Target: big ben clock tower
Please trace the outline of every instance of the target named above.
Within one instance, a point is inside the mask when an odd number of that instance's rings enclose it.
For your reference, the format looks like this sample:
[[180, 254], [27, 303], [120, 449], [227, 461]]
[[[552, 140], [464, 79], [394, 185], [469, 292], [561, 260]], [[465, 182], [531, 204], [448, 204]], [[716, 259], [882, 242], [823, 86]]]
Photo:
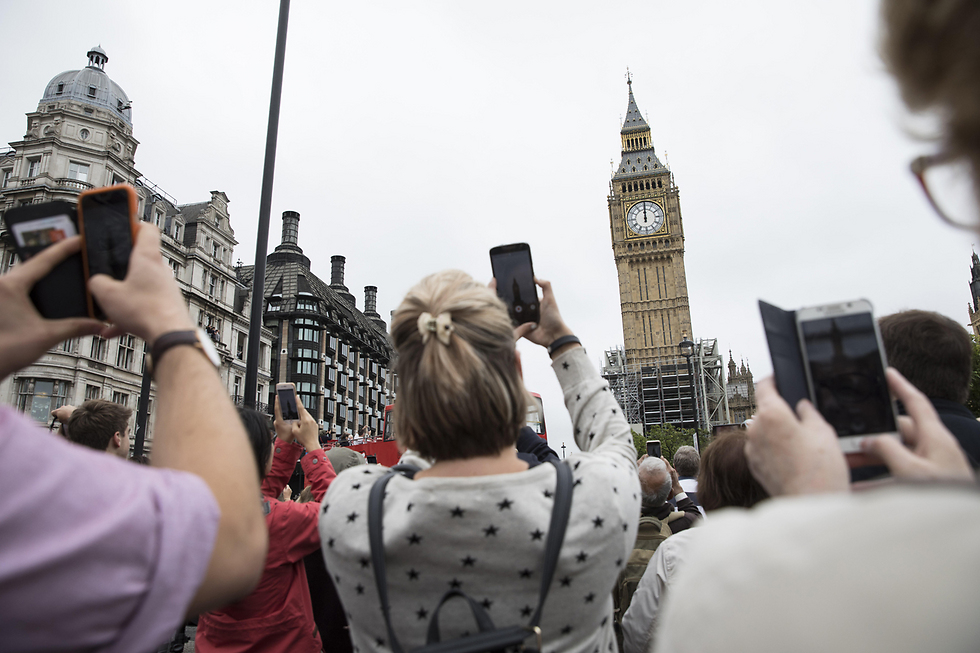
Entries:
[[665, 358], [673, 360], [679, 354], [677, 346], [684, 336], [691, 337], [692, 331], [684, 261], [684, 237], [678, 190], [671, 172], [656, 156], [650, 128], [638, 108], [628, 79], [629, 97], [626, 118], [621, 131], [621, 163], [613, 175], [608, 203], [613, 251], [618, 273], [626, 359], [629, 365], [649, 366]]

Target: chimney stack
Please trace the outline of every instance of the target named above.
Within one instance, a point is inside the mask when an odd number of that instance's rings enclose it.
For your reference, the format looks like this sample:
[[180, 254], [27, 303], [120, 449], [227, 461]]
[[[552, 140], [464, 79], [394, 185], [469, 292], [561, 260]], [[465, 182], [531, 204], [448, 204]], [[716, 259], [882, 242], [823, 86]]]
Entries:
[[344, 277], [345, 257], [340, 255], [335, 255], [331, 257], [331, 286], [335, 286], [344, 287]]
[[377, 298], [377, 286], [365, 286], [364, 290], [365, 294], [364, 313], [366, 317], [380, 317], [376, 310]]
[[287, 245], [298, 246], [298, 234], [300, 214], [294, 211], [284, 211], [282, 215], [282, 234], [281, 245]]

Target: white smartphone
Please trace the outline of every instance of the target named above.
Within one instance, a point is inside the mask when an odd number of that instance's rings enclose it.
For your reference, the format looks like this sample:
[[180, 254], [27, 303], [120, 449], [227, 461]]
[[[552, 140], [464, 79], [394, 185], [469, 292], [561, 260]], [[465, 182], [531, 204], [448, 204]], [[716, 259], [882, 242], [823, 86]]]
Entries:
[[871, 304], [866, 299], [799, 309], [796, 313], [797, 329], [801, 345], [810, 398], [824, 418], [836, 429], [841, 449], [846, 453], [858, 452], [864, 437], [882, 434], [898, 437], [895, 406], [889, 392], [885, 375], [886, 363], [880, 335]]
[[300, 420], [298, 405], [298, 400], [294, 383], [280, 383], [276, 385], [276, 389], [281, 415], [284, 422], [295, 422]]

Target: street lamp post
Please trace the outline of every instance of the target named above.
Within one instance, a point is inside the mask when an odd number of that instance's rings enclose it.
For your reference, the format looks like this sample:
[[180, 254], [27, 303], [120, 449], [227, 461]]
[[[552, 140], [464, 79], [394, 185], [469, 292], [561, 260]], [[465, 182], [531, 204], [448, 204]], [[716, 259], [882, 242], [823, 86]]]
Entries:
[[691, 360], [694, 353], [695, 344], [684, 335], [683, 340], [678, 344], [681, 354], [686, 359], [689, 376], [689, 385], [692, 402], [694, 408], [695, 428], [694, 445], [696, 449], [699, 449], [697, 434], [697, 430], [700, 426], [700, 418], [698, 406], [696, 387], [694, 380], [694, 372], [692, 369]]
[[564, 442], [561, 447], [562, 453], [562, 459], [566, 458], [565, 457], [565, 452], [566, 446]]

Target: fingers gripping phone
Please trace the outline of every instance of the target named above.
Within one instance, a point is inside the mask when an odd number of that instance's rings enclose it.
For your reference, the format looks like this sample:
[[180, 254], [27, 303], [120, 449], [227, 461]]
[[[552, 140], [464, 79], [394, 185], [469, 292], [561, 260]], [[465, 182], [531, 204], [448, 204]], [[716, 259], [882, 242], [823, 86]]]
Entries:
[[279, 403], [280, 411], [281, 416], [284, 422], [298, 422], [300, 418], [298, 404], [298, 399], [294, 383], [280, 383], [276, 385], [276, 391]]
[[846, 453], [858, 452], [863, 437], [879, 434], [897, 435], [897, 423], [894, 403], [890, 397], [885, 375], [886, 363], [880, 335], [870, 302], [865, 299], [806, 308], [796, 311], [796, 323], [810, 398], [823, 416], [836, 429], [841, 448]]
[[529, 245], [523, 242], [491, 248], [490, 255], [493, 275], [496, 280], [496, 291], [498, 296], [507, 305], [510, 316], [515, 325], [531, 322], [540, 322], [540, 310]]
[[661, 441], [657, 440], [647, 440], [646, 446], [648, 456], [652, 458], [658, 458], [658, 459], [662, 457], [662, 450]]
[[[8, 209], [3, 217], [12, 237], [18, 257], [24, 262], [47, 247], [61, 240], [78, 235], [76, 207], [72, 203], [61, 201], [35, 204]], [[75, 253], [60, 263], [45, 277], [35, 284], [30, 293], [30, 298], [40, 314], [48, 319], [88, 316], [84, 274], [81, 254]]]
[[[123, 280], [128, 272], [128, 267], [138, 229], [137, 212], [137, 197], [134, 188], [121, 184], [113, 186], [86, 191], [79, 195], [78, 212], [78, 226], [84, 241], [82, 253], [83, 268], [86, 281], [95, 274], [106, 274], [118, 280]], [[87, 288], [86, 282], [86, 299], [90, 316], [99, 319], [105, 319], [105, 315]]]

